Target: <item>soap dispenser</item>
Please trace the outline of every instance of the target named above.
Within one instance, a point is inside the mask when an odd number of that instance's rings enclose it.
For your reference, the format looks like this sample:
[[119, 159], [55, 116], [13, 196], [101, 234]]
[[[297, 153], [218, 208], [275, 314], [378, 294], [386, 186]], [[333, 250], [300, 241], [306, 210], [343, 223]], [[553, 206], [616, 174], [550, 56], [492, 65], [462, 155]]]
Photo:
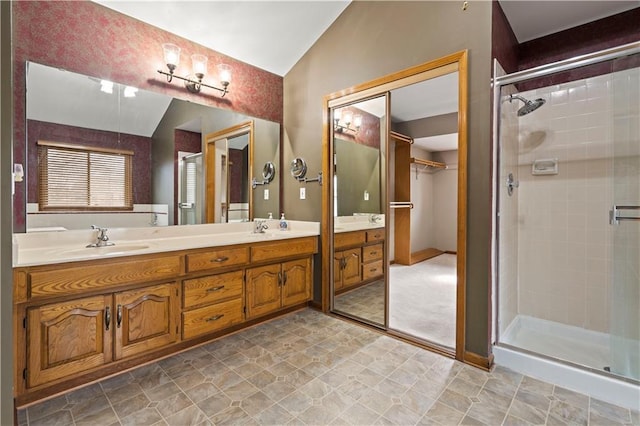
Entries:
[[284, 212], [283, 214], [282, 212], [279, 225], [279, 229], [282, 231], [284, 231], [288, 230], [288, 224], [285, 218]]

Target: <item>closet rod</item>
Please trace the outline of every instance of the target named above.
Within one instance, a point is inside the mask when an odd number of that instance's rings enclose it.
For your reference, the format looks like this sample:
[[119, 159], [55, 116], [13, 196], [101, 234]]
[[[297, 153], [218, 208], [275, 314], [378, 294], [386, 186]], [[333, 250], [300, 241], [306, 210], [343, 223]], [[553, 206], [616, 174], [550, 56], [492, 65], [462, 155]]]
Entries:
[[394, 209], [397, 208], [408, 208], [413, 209], [414, 206], [412, 202], [390, 202], [390, 208]]

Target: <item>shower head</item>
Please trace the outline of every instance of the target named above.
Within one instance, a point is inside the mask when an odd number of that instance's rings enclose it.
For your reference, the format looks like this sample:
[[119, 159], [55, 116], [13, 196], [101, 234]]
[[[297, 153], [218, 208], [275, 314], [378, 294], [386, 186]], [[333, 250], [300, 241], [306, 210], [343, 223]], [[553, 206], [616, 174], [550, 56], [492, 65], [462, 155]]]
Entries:
[[535, 101], [528, 100], [518, 95], [511, 94], [509, 100], [511, 103], [515, 98], [523, 102], [524, 102], [524, 106], [523, 106], [517, 111], [517, 115], [520, 117], [528, 114], [534, 111], [543, 105], [547, 100], [540, 98], [533, 100]]

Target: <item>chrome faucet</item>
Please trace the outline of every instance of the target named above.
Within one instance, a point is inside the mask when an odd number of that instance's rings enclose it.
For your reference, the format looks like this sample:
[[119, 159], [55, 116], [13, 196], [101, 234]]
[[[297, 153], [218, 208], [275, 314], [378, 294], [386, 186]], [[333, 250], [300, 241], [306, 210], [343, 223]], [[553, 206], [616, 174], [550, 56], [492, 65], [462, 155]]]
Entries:
[[99, 227], [95, 225], [91, 225], [91, 229], [93, 229], [98, 231], [97, 235], [97, 239], [95, 243], [90, 244], [85, 247], [92, 248], [110, 246], [115, 245], [115, 243], [109, 241], [107, 234], [108, 229]]
[[369, 222], [372, 224], [376, 224], [380, 222], [382, 218], [381, 217], [379, 214], [371, 214], [369, 217]]
[[265, 233], [265, 229], [268, 229], [268, 224], [267, 226], [266, 220], [262, 220], [258, 219], [259, 220], [254, 220], [254, 228], [253, 233]]

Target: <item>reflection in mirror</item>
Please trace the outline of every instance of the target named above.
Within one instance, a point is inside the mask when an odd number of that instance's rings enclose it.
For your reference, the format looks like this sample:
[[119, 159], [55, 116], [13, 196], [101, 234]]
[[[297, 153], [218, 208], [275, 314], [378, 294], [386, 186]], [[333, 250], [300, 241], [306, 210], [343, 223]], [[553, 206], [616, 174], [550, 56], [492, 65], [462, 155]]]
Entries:
[[385, 249], [385, 225], [383, 204], [386, 137], [386, 97], [382, 96], [353, 104], [332, 109], [333, 132], [334, 172], [333, 178], [334, 240], [333, 262], [334, 266], [333, 305], [334, 310], [376, 325], [385, 326], [385, 290], [384, 271]]
[[275, 166], [272, 161], [271, 163], [270, 161], [264, 164], [263, 170], [262, 174], [264, 182], [269, 183], [272, 181], [275, 176]]
[[306, 176], [307, 168], [306, 161], [302, 158], [299, 157], [294, 159], [291, 163], [290, 170], [291, 176], [298, 180], [302, 180]]
[[207, 168], [207, 178], [206, 191], [207, 195], [206, 206], [207, 221], [219, 223], [248, 221], [252, 216], [250, 198], [249, 167], [254, 129], [253, 122], [247, 122], [205, 136], [206, 147], [205, 152]]
[[[280, 212], [279, 203], [280, 178], [277, 172], [269, 185], [269, 198], [248, 189], [249, 176], [262, 175], [263, 164], [272, 161], [277, 171], [280, 157], [280, 124], [247, 116], [239, 113], [178, 100], [162, 94], [146, 91], [30, 62], [27, 65], [27, 99], [26, 108], [27, 160], [26, 171], [27, 189], [26, 222], [26, 228], [30, 231], [76, 229], [88, 228], [92, 224], [108, 227], [133, 227], [201, 223], [206, 221], [204, 200], [207, 196], [204, 183], [206, 167], [201, 158], [192, 155], [201, 153], [205, 135], [248, 121], [253, 121], [255, 148], [253, 164], [249, 158], [236, 162], [244, 167], [238, 178], [229, 179], [226, 186], [230, 195], [237, 192], [231, 185], [238, 183], [244, 211], [267, 218], [268, 212]], [[38, 197], [39, 176], [36, 146], [39, 141], [79, 145], [91, 148], [132, 151], [131, 182], [134, 209], [116, 214], [110, 211], [92, 212], [71, 209], [54, 213], [39, 208]], [[242, 219], [249, 220], [253, 218], [245, 213]]]

